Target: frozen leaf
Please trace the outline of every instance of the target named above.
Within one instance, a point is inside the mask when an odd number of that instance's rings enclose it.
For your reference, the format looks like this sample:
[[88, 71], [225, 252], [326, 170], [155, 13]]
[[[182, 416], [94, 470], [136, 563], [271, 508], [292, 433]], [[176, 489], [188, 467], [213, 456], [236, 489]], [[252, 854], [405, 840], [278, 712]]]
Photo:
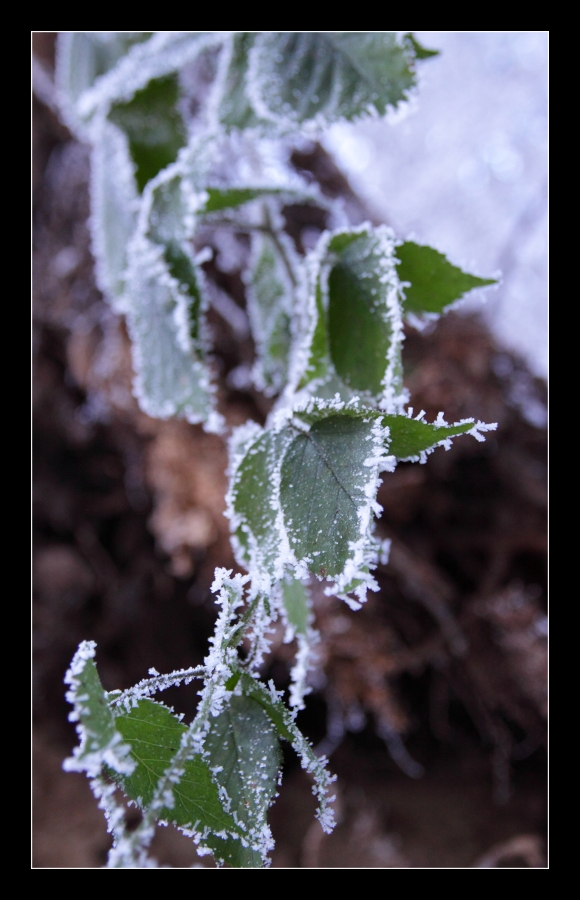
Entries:
[[268, 127], [266, 123], [258, 117], [249, 100], [247, 90], [248, 54], [255, 41], [255, 33], [238, 32], [233, 37], [230, 45], [224, 48], [222, 65], [223, 70], [219, 78], [217, 114], [220, 122], [228, 129], [242, 129], [260, 127]]
[[371, 469], [364, 464], [370, 454], [369, 442], [373, 439], [373, 421], [336, 415], [315, 423], [307, 433], [296, 432], [292, 442], [286, 451], [281, 474], [280, 500], [292, 550], [298, 559], [308, 560], [309, 568], [323, 577], [337, 577], [344, 571], [347, 562], [352, 556], [352, 547], [361, 537], [360, 511], [368, 505], [368, 488]]
[[474, 426], [473, 420], [448, 426], [430, 424], [420, 419], [414, 419], [407, 416], [397, 416], [389, 415], [382, 418], [383, 423], [388, 426], [390, 431], [389, 452], [398, 459], [408, 459], [414, 457], [419, 457], [421, 453], [431, 449], [452, 437], [472, 431]]
[[364, 225], [359, 228], [324, 234], [307, 263], [308, 277], [308, 328], [304, 330], [299, 358], [304, 360], [302, 374], [298, 365], [298, 387], [320, 396], [329, 397], [328, 390], [321, 392], [327, 382], [345, 400], [357, 394], [389, 411], [401, 409], [406, 397], [402, 384], [401, 348], [403, 336], [400, 302], [400, 286], [395, 266], [394, 237], [389, 228]]
[[449, 262], [445, 256], [433, 248], [425, 245], [420, 245], [408, 240], [396, 248], [396, 255], [400, 261], [396, 266], [401, 282], [408, 283], [404, 288], [404, 312], [417, 314], [426, 313], [439, 314], [448, 306], [474, 288], [495, 284], [497, 280], [480, 278], [466, 273]]
[[243, 673], [240, 680], [243, 692], [263, 709], [273, 724], [279, 736], [289, 742], [300, 758], [302, 767], [314, 777], [313, 792], [319, 801], [317, 816], [326, 834], [333, 830], [335, 822], [332, 808], [330, 804], [335, 798], [329, 796], [329, 789], [336, 777], [331, 776], [326, 767], [326, 757], [317, 757], [309, 743], [297, 727], [292, 715], [281, 700], [270, 681], [269, 688], [246, 673]]
[[239, 561], [252, 572], [265, 572], [274, 578], [281, 549], [281, 542], [276, 501], [276, 489], [285, 448], [292, 439], [292, 433], [287, 429], [281, 432], [263, 431], [240, 452], [234, 463], [229, 499], [231, 526], [237, 540]]
[[[128, 797], [138, 802], [144, 810], [149, 806], [161, 778], [169, 770], [172, 759], [180, 746], [182, 736], [188, 728], [164, 705], [144, 698], [128, 711], [120, 707], [116, 708], [115, 725], [131, 748], [131, 756], [136, 765], [132, 774], [127, 776], [114, 776]], [[205, 831], [238, 833], [239, 829], [230, 814], [224, 810], [207, 763], [199, 754], [185, 762], [183, 773], [171, 789], [171, 803], [156, 812], [156, 818], [168, 821], [182, 827], [188, 827], [201, 834]]]
[[268, 395], [279, 394], [287, 383], [288, 363], [292, 339], [291, 335], [295, 285], [284, 261], [293, 255], [287, 252], [282, 259], [279, 247], [269, 235], [257, 233], [252, 236], [252, 264], [246, 281], [249, 318], [257, 350], [257, 358], [253, 373], [256, 385]]
[[84, 92], [93, 86], [97, 79], [112, 69], [133, 45], [147, 40], [150, 36], [150, 32], [67, 32], [58, 34], [57, 49], [56, 80], [63, 101], [72, 108]]
[[202, 275], [195, 263], [189, 245], [185, 239], [187, 232], [184, 223], [180, 173], [171, 166], [150, 183], [144, 194], [138, 230], [130, 246], [127, 291], [130, 297], [127, 313], [127, 322], [133, 345], [133, 358], [135, 373], [135, 392], [143, 410], [150, 415], [162, 418], [178, 416], [193, 422], [207, 421], [213, 408], [210, 377], [205, 358], [202, 319], [205, 305], [201, 287]]
[[65, 683], [69, 685], [67, 699], [75, 708], [68, 718], [78, 723], [77, 728], [80, 739], [80, 746], [74, 749], [73, 757], [65, 761], [64, 768], [70, 771], [86, 771], [89, 776], [97, 777], [105, 764], [118, 773], [130, 774], [134, 767], [128, 758], [129, 747], [123, 744], [121, 736], [115, 726], [115, 722], [99, 677], [94, 660], [96, 646], [94, 642], [83, 641], [80, 645], [65, 676]]
[[126, 283], [127, 249], [136, 225], [138, 197], [132, 160], [126, 135], [111, 122], [103, 121], [92, 150], [91, 199], [92, 212], [90, 220], [93, 248], [96, 261], [97, 280], [100, 288], [117, 312], [124, 312], [126, 303]]
[[115, 104], [110, 110], [109, 119], [123, 130], [128, 138], [132, 157], [136, 167], [136, 178], [140, 193], [150, 179], [176, 159], [178, 151], [186, 142], [186, 129], [180, 114], [176, 108], [179, 92], [177, 76], [169, 75], [164, 77], [151, 80], [146, 86], [135, 94], [129, 102]]
[[377, 398], [381, 396], [388, 380], [389, 389], [399, 394], [402, 386], [402, 372], [400, 353], [402, 339], [397, 279], [394, 267], [392, 241], [378, 228], [374, 233], [370, 230], [365, 233], [338, 234], [330, 240], [328, 249], [330, 255], [337, 254], [328, 277], [328, 328], [330, 356], [337, 373], [350, 388], [369, 393]]
[[259, 117], [275, 120], [280, 128], [314, 120], [319, 124], [334, 122], [340, 119], [352, 120], [371, 113], [382, 115], [407, 97], [409, 90], [415, 85], [414, 62], [416, 53], [411, 42], [400, 42], [394, 32], [265, 32], [257, 35], [249, 55], [248, 83], [250, 100]]
[[115, 65], [99, 77], [77, 96], [73, 112], [82, 130], [91, 130], [91, 121], [96, 114], [107, 115], [113, 105], [130, 101], [135, 94], [145, 89], [150, 82], [179, 73], [183, 67], [209, 48], [223, 43], [225, 33], [183, 32], [157, 32], [144, 42], [134, 43]]
[[[205, 743], [208, 765], [213, 772], [215, 780], [223, 790], [230, 803], [230, 811], [243, 826], [245, 839], [250, 846], [245, 853], [245, 861], [238, 861], [229, 863], [246, 867], [260, 867], [266, 860], [266, 854], [273, 845], [267, 824], [266, 815], [276, 790], [281, 759], [277, 733], [269, 718], [259, 704], [249, 697], [233, 695], [225, 711], [212, 721]], [[239, 843], [229, 840], [228, 845]]]

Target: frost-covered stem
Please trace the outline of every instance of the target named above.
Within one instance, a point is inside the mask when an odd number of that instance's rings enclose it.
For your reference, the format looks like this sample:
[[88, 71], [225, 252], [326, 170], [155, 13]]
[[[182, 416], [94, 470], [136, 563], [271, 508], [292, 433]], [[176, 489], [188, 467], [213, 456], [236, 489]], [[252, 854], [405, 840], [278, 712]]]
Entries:
[[[124, 860], [134, 860], [137, 853], [142, 855], [153, 837], [155, 823], [162, 809], [173, 805], [173, 788], [183, 776], [186, 764], [193, 756], [202, 754], [205, 735], [208, 731], [211, 717], [219, 714], [231, 693], [227, 687], [229, 680], [238, 670], [236, 650], [260, 600], [259, 595], [253, 598], [239, 621], [233, 621], [238, 607], [242, 604], [243, 585], [248, 581], [248, 576], [237, 575], [230, 579], [231, 571], [218, 568], [212, 589], [219, 592], [218, 602], [223, 606], [217, 620], [214, 635], [209, 641], [214, 646], [205, 661], [205, 666], [190, 670], [182, 670], [189, 674], [175, 673], [182, 678], [196, 676], [192, 673], [203, 672], [206, 678], [195, 718], [182, 736], [180, 746], [167, 769], [159, 780], [152, 798], [137, 829], [130, 835], [124, 837], [122, 853], [113, 847], [113, 865], [125, 866]], [[163, 676], [155, 676], [152, 680], [158, 685], [163, 683]]]
[[203, 665], [186, 669], [177, 670], [168, 674], [159, 674], [150, 669], [151, 677], [144, 679], [131, 688], [124, 691], [114, 691], [108, 692], [107, 696], [110, 706], [114, 708], [122, 706], [128, 711], [137, 704], [139, 700], [150, 696], [182, 683], [189, 684], [193, 679], [206, 677], [206, 670]]
[[239, 624], [235, 627], [227, 641], [223, 646], [224, 650], [237, 647], [240, 643], [248, 627], [250, 626], [252, 617], [260, 601], [260, 595], [258, 595], [252, 599], [241, 618]]

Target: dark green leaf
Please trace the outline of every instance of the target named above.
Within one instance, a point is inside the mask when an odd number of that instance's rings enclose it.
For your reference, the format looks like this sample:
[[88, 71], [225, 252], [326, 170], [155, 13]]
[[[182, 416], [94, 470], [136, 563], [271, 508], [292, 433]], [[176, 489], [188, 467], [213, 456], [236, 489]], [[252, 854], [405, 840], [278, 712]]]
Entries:
[[404, 459], [416, 456], [435, 445], [446, 438], [465, 433], [473, 429], [474, 423], [472, 422], [450, 426], [441, 426], [437, 427], [421, 420], [412, 419], [405, 416], [384, 416], [382, 420], [384, 424], [389, 426], [390, 432], [390, 440], [388, 452], [399, 459]]
[[361, 540], [358, 511], [369, 502], [365, 490], [369, 477], [369, 469], [363, 465], [371, 454], [372, 420], [335, 415], [314, 424], [307, 433], [295, 431], [294, 439], [286, 451], [282, 468], [280, 499], [291, 546], [299, 560], [308, 558], [310, 570], [323, 576], [335, 577], [342, 573], [346, 562], [352, 555], [350, 544]]
[[113, 105], [109, 118], [128, 135], [132, 158], [136, 166], [136, 177], [139, 190], [142, 191], [147, 182], [163, 169], [176, 159], [178, 151], [186, 143], [187, 135], [181, 116], [176, 108], [179, 92], [177, 76], [170, 75], [151, 80], [146, 87], [136, 93], [130, 101]]
[[259, 197], [278, 196], [284, 193], [282, 189], [272, 188], [224, 188], [208, 187], [206, 189], [209, 196], [206, 204], [199, 210], [200, 214], [209, 213], [238, 207]]
[[407, 44], [401, 46], [394, 32], [269, 32], [257, 35], [251, 65], [254, 91], [260, 98], [258, 113], [281, 121], [302, 122], [313, 119], [335, 121], [342, 118], [352, 119], [368, 114], [371, 107], [381, 115], [404, 99], [415, 82], [413, 67], [414, 54]]
[[330, 354], [336, 372], [348, 386], [354, 389], [369, 392], [376, 397], [381, 395], [393, 340], [401, 340], [394, 330], [393, 314], [388, 304], [388, 297], [395, 289], [392, 264], [385, 257], [384, 247], [374, 232], [348, 233], [335, 236], [329, 244], [329, 251], [338, 257], [331, 270], [328, 281], [328, 330]]
[[[243, 695], [232, 697], [228, 706], [217, 718], [213, 719], [205, 743], [209, 756], [209, 765], [217, 782], [226, 792], [231, 802], [231, 809], [246, 827], [246, 834], [254, 845], [259, 841], [266, 822], [266, 815], [276, 790], [281, 759], [278, 738], [275, 729], [266, 713], [253, 699]], [[225, 860], [231, 865], [238, 867], [261, 867], [264, 859], [258, 850], [250, 850], [240, 847], [238, 841], [222, 842], [224, 852], [229, 844], [236, 855]]]
[[[139, 802], [141, 808], [146, 808], [150, 802], [161, 778], [169, 767], [173, 757], [180, 746], [181, 736], [187, 729], [168, 708], [151, 700], [143, 699], [129, 713], [120, 708], [116, 710], [115, 726], [131, 748], [131, 756], [138, 765], [130, 776], [114, 776], [128, 797]], [[185, 763], [185, 771], [178, 784], [172, 786], [174, 801], [173, 807], [161, 809], [158, 817], [184, 827], [191, 826], [200, 832], [207, 828], [213, 832], [228, 831], [234, 833], [240, 831], [230, 814], [225, 812], [220, 801], [217, 786], [213, 783], [207, 763], [199, 755]]]
[[405, 294], [404, 309], [405, 313], [441, 313], [445, 307], [461, 297], [471, 289], [496, 283], [495, 279], [483, 279], [464, 272], [459, 268], [451, 264], [444, 255], [431, 247], [408, 241], [397, 247], [396, 254], [400, 262], [397, 266], [398, 274], [401, 281], [410, 283], [410, 287], [404, 289]]

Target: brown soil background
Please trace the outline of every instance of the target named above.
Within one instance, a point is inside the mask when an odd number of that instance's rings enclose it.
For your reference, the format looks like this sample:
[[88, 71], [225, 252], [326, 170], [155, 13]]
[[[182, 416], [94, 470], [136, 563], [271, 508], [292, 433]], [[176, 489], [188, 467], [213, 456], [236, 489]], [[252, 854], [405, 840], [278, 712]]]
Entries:
[[[546, 434], [523, 416], [522, 402], [545, 403], [545, 384], [533, 379], [520, 361], [497, 349], [480, 321], [450, 313], [429, 334], [408, 330], [404, 366], [415, 409], [426, 409], [429, 420], [443, 409], [450, 421], [469, 415], [499, 424], [483, 445], [464, 437], [447, 453], [440, 448], [424, 466], [404, 464], [385, 478], [378, 497], [384, 511], [377, 530], [393, 540], [391, 561], [377, 573], [381, 588], [358, 613], [316, 592], [315, 612], [321, 635], [320, 670], [299, 722], [314, 744], [323, 743], [337, 777], [340, 823], [332, 836], [324, 836], [313, 818], [314, 802], [308, 781], [291, 751], [285, 751], [284, 781], [270, 817], [275, 840], [273, 867], [545, 867], [546, 573]], [[130, 349], [123, 322], [113, 315], [95, 286], [87, 225], [89, 150], [73, 140], [48, 107], [33, 99], [34, 168], [34, 868], [100, 867], [110, 846], [102, 816], [83, 776], [61, 771], [76, 739], [64, 697], [63, 675], [80, 640], [97, 640], [99, 669], [106, 689], [130, 687], [154, 666], [161, 672], [202, 662], [216, 615], [210, 589], [215, 565], [235, 568], [223, 515], [227, 457], [224, 441], [184, 422], [152, 420], [140, 412], [131, 394]], [[253, 347], [211, 312], [220, 407], [231, 427], [251, 417], [262, 423], [270, 404], [254, 392], [232, 389], [229, 373], [252, 360]], [[326, 193], [343, 196], [355, 220], [368, 217], [341, 174], [319, 147], [294, 156], [295, 165], [318, 181]], [[212, 862], [197, 859], [193, 845], [173, 828], [160, 829], [153, 849], [160, 864], [182, 867]], [[287, 688], [291, 650], [279, 633], [264, 675]], [[323, 213], [295, 206], [287, 210], [288, 230], [299, 246], [304, 229], [323, 226]], [[207, 274], [243, 308], [243, 287], [239, 273], [224, 273], [211, 264]], [[196, 688], [171, 691], [166, 700], [189, 717], [195, 712]], [[35, 54], [51, 72], [54, 35], [36, 33]]]

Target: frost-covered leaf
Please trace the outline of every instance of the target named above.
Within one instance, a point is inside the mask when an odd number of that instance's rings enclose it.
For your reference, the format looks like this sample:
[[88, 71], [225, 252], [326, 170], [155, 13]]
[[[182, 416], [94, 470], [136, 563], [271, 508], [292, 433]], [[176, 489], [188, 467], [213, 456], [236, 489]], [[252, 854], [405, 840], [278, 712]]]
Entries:
[[480, 278], [466, 273], [449, 262], [445, 256], [433, 248], [425, 245], [420, 245], [408, 240], [396, 248], [396, 255], [400, 261], [396, 266], [400, 280], [410, 284], [404, 288], [404, 312], [417, 314], [426, 313], [441, 313], [445, 308], [474, 288], [495, 284], [497, 280]]
[[303, 577], [308, 569], [320, 577], [332, 580], [339, 596], [356, 588], [363, 599], [367, 587], [375, 585], [368, 569], [376, 556], [376, 543], [372, 536], [372, 512], [377, 509], [375, 501], [379, 469], [391, 463], [384, 456], [385, 433], [378, 413], [333, 401], [327, 404], [317, 402], [308, 412], [287, 413], [272, 429], [263, 432], [253, 425], [246, 440], [240, 440], [233, 453], [232, 484], [228, 500], [232, 528], [237, 539], [239, 561], [248, 567], [254, 584], [266, 591], [292, 567], [298, 577]]
[[181, 116], [176, 107], [179, 95], [178, 79], [176, 75], [169, 75], [159, 78], [153, 79], [127, 102], [115, 104], [109, 112], [109, 119], [123, 130], [128, 137], [132, 158], [136, 167], [136, 178], [140, 193], [150, 179], [176, 159], [179, 149], [185, 145], [187, 137], [185, 126]]
[[320, 387], [329, 381], [345, 400], [356, 393], [388, 410], [400, 409], [405, 399], [402, 382], [401, 348], [403, 337], [400, 302], [400, 286], [395, 266], [394, 237], [390, 229], [383, 226], [376, 228], [365, 225], [358, 228], [323, 235], [307, 264], [309, 275], [309, 328], [305, 330], [301, 346], [302, 372], [298, 366], [300, 389], [313, 383], [309, 389], [318, 396], [328, 396], [328, 392], [321, 394]]
[[222, 65], [223, 69], [218, 79], [217, 114], [220, 122], [228, 129], [267, 128], [267, 124], [258, 117], [249, 100], [247, 88], [248, 55], [254, 43], [255, 33], [239, 32], [232, 37], [231, 44], [224, 48]]
[[65, 761], [65, 769], [72, 771], [86, 771], [89, 776], [94, 777], [99, 775], [104, 764], [108, 765], [114, 772], [130, 774], [134, 766], [128, 758], [129, 747], [123, 744], [121, 735], [115, 726], [114, 717], [110, 710], [94, 661], [96, 645], [91, 641], [84, 641], [80, 645], [65, 676], [65, 683], [69, 685], [67, 699], [75, 708], [69, 717], [71, 721], [76, 721], [81, 745], [75, 749], [72, 757]]
[[[233, 449], [232, 480], [228, 499], [232, 529], [236, 538], [239, 561], [252, 572], [263, 572], [275, 577], [281, 542], [275, 493], [285, 448], [292, 439], [292, 434], [289, 428], [280, 432], [264, 431], [256, 427], [250, 429], [250, 438], [243, 446], [239, 445]], [[240, 432], [237, 437], [240, 441]]]
[[430, 424], [420, 419], [414, 419], [407, 416], [401, 416], [388, 415], [383, 417], [383, 424], [387, 425], [390, 431], [389, 452], [398, 459], [408, 459], [414, 457], [419, 457], [421, 453], [434, 447], [452, 437], [473, 431], [474, 427], [473, 420], [455, 424], [451, 426]]
[[110, 122], [103, 121], [92, 150], [91, 195], [91, 205], [92, 209], [90, 221], [93, 249], [95, 255], [97, 280], [100, 288], [118, 312], [124, 311], [126, 285], [127, 249], [136, 225], [138, 197], [132, 162], [127, 138], [123, 132]]
[[[336, 398], [330, 402], [314, 399], [276, 415], [271, 428], [263, 430], [252, 424], [243, 429], [232, 447], [232, 482], [228, 500], [230, 518], [238, 552], [238, 561], [248, 568], [255, 588], [267, 591], [290, 570], [301, 579], [308, 571], [333, 582], [332, 590], [355, 606], [364, 599], [367, 589], [377, 589], [371, 573], [379, 558], [379, 545], [373, 536], [374, 514], [381, 514], [376, 499], [380, 471], [392, 471], [398, 459], [425, 461], [429, 452], [437, 446], [449, 447], [453, 436], [468, 433], [482, 441], [484, 432], [496, 427], [469, 419], [449, 426], [440, 414], [433, 425], [423, 421], [423, 412], [414, 420], [403, 415], [389, 415], [361, 405], [357, 398], [345, 403]], [[354, 592], [359, 600], [346, 596]]]
[[251, 102], [259, 117], [275, 120], [281, 128], [313, 120], [320, 124], [333, 122], [342, 119], [352, 120], [371, 113], [382, 115], [407, 97], [409, 91], [415, 84], [414, 62], [416, 51], [411, 43], [402, 41], [392, 32], [267, 32], [257, 34], [249, 54], [248, 90]]
[[[74, 104], [73, 114], [82, 131], [90, 130], [90, 123], [96, 113], [107, 115], [112, 105], [127, 102], [138, 92], [144, 89], [151, 81], [180, 72], [183, 67], [209, 48], [217, 46], [227, 38], [227, 33], [213, 32], [156, 32], [147, 40], [133, 43], [115, 65], [95, 79], [92, 85], [88, 84], [78, 95]], [[62, 68], [66, 69], [63, 61]]]
[[337, 254], [328, 277], [328, 328], [330, 356], [337, 373], [349, 387], [379, 397], [387, 389], [400, 394], [402, 377], [400, 354], [402, 336], [401, 332], [398, 284], [394, 268], [392, 242], [382, 229], [363, 233], [346, 233], [335, 235], [329, 243], [329, 254]]
[[138, 229], [129, 249], [127, 324], [133, 343], [133, 358], [135, 373], [135, 391], [143, 410], [150, 415], [162, 418], [178, 416], [193, 422], [207, 421], [213, 408], [209, 371], [206, 364], [202, 320], [205, 303], [202, 291], [202, 273], [196, 265], [186, 238], [185, 213], [186, 209], [181, 192], [181, 173], [171, 166], [149, 184], [144, 194]]
[[294, 256], [288, 251], [283, 259], [276, 242], [269, 235], [258, 233], [252, 236], [252, 263], [246, 280], [248, 311], [257, 353], [253, 374], [256, 385], [268, 395], [273, 395], [282, 391], [287, 382], [289, 356], [292, 342], [292, 317], [295, 304], [295, 284], [291, 278], [285, 261]]
[[[245, 826], [244, 835], [250, 846], [242, 855], [246, 860], [230, 863], [247, 867], [260, 867], [266, 859], [266, 854], [273, 845], [267, 823], [267, 812], [276, 791], [281, 758], [277, 733], [269, 718], [259, 704], [248, 696], [232, 696], [226, 709], [212, 722], [205, 743], [208, 756], [208, 763], [216, 781], [227, 795], [231, 804], [230, 809], [238, 821]], [[227, 844], [238, 843], [230, 840]]]
[[240, 679], [243, 692], [263, 709], [274, 726], [280, 738], [287, 740], [299, 756], [303, 768], [313, 776], [314, 780], [313, 792], [317, 797], [319, 804], [317, 815], [324, 831], [329, 834], [335, 824], [333, 811], [330, 805], [335, 798], [329, 795], [329, 789], [336, 777], [331, 776], [326, 767], [326, 757], [317, 757], [309, 743], [297, 727], [293, 716], [283, 703], [271, 682], [269, 688], [245, 672]]
[[114, 67], [120, 58], [124, 56], [133, 45], [147, 40], [150, 36], [151, 32], [66, 32], [58, 34], [56, 71], [57, 85], [66, 103], [74, 105], [82, 94], [94, 85], [96, 80]]
[[[352, 558], [353, 548], [361, 539], [361, 516], [369, 505], [369, 488], [373, 486], [372, 469], [364, 464], [371, 453], [374, 424], [372, 420], [335, 415], [316, 423], [305, 434], [297, 431], [285, 454], [281, 472], [280, 500], [291, 548], [298, 559], [308, 560], [309, 569], [324, 577], [336, 577], [342, 574], [348, 560]], [[366, 537], [367, 521], [362, 537]]]
[[[116, 707], [115, 725], [131, 749], [131, 757], [137, 766], [129, 776], [115, 776], [128, 797], [138, 802], [144, 810], [149, 806], [160, 780], [170, 767], [171, 761], [180, 746], [182, 736], [187, 728], [165, 705], [144, 698], [128, 711], [121, 707]], [[156, 818], [168, 821], [182, 827], [190, 827], [200, 834], [206, 831], [238, 833], [239, 829], [230, 814], [224, 809], [207, 763], [199, 754], [185, 762], [184, 771], [177, 782], [172, 785], [172, 805], [165, 806], [156, 813]]]
[[308, 627], [310, 615], [308, 595], [305, 587], [301, 580], [292, 577], [287, 574], [282, 581], [282, 598], [288, 622], [296, 634], [306, 634]]

